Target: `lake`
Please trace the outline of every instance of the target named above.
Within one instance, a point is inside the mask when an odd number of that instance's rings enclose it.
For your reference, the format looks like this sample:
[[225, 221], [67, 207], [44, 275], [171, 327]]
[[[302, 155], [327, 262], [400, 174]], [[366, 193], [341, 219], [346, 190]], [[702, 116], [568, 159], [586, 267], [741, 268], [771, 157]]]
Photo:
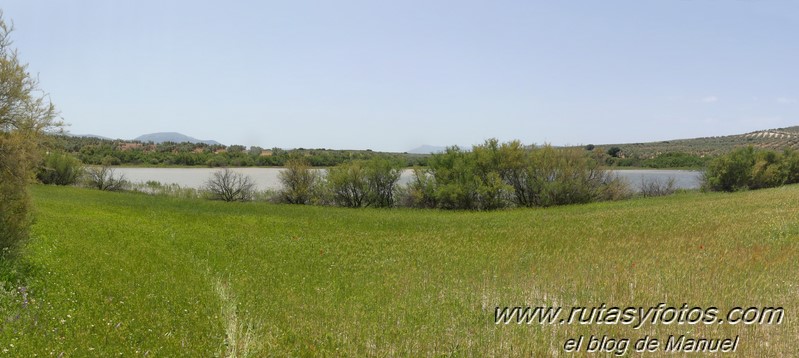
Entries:
[[[134, 183], [143, 183], [149, 181], [155, 181], [165, 184], [177, 184], [183, 187], [201, 188], [209, 178], [219, 168], [114, 168], [116, 175], [124, 175], [125, 179]], [[685, 189], [699, 189], [701, 172], [689, 170], [648, 170], [615, 170], [611, 172], [628, 181], [634, 189], [640, 188], [642, 181], [658, 180], [664, 184], [670, 178], [674, 178], [676, 188]], [[274, 189], [279, 189], [280, 185], [278, 174], [283, 168], [230, 168], [235, 171], [249, 176], [254, 180], [259, 190]], [[400, 179], [400, 184], [408, 183], [413, 177], [413, 170], [407, 169], [402, 172]], [[325, 169], [313, 169], [321, 172]]]

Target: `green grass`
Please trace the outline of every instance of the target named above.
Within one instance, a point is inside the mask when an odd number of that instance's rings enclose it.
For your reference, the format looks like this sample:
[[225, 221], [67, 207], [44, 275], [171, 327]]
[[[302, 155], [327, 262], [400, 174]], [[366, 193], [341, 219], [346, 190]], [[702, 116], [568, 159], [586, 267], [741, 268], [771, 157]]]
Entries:
[[[539, 356], [560, 354], [566, 339], [596, 333], [635, 339], [648, 335], [664, 339], [671, 334], [713, 338], [741, 335], [737, 353], [746, 356], [789, 356], [797, 353], [799, 291], [799, 186], [731, 194], [686, 193], [668, 197], [552, 208], [483, 212], [350, 209], [245, 203], [226, 203], [56, 187], [34, 186], [36, 217], [32, 239], [19, 262], [3, 263], [4, 278], [22, 280], [8, 284], [0, 299], [0, 351], [16, 356], [50, 355], [81, 356], [226, 356]], [[722, 311], [735, 306], [784, 306], [786, 318], [781, 325], [645, 325], [638, 330], [626, 325], [495, 325], [494, 307], [523, 305], [652, 306], [662, 302], [672, 305], [718, 306]], [[24, 286], [28, 304], [24, 304], [20, 286]]]

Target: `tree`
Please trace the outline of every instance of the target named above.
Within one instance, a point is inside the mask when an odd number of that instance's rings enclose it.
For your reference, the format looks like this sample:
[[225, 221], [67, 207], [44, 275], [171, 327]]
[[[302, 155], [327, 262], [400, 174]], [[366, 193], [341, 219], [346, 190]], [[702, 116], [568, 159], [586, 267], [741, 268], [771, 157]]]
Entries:
[[755, 167], [756, 157], [754, 148], [752, 146], [737, 149], [726, 155], [717, 158], [710, 163], [703, 176], [703, 188], [713, 191], [735, 191], [748, 189], [752, 180], [753, 168]]
[[101, 190], [108, 191], [119, 191], [124, 189], [127, 184], [124, 175], [116, 176], [114, 169], [107, 165], [97, 166], [90, 167], [85, 170], [85, 185]]
[[11, 48], [12, 44], [10, 36], [13, 28], [4, 21], [2, 11], [0, 11], [0, 254], [15, 252], [26, 239], [31, 221], [30, 212], [30, 202], [26, 187], [34, 177], [36, 166], [39, 161], [44, 132], [58, 127], [62, 124], [57, 120], [57, 112], [46, 94], [39, 89], [38, 82], [27, 70], [27, 65], [21, 62], [16, 51]]
[[343, 163], [329, 169], [327, 176], [327, 182], [332, 193], [334, 202], [338, 205], [346, 207], [356, 208], [368, 203], [367, 198], [369, 191], [369, 184], [367, 181], [367, 175], [363, 161], [351, 161], [353, 162]]
[[612, 157], [617, 158], [619, 157], [621, 152], [621, 148], [615, 146], [608, 149], [607, 154]]
[[401, 163], [385, 158], [379, 157], [375, 157], [366, 162], [366, 178], [369, 188], [367, 199], [370, 206], [377, 207], [393, 207], [395, 203], [395, 197], [396, 187], [401, 174]]
[[211, 198], [217, 200], [221, 200], [229, 202], [236, 201], [247, 201], [252, 200], [255, 187], [254, 181], [248, 176], [233, 171], [228, 168], [224, 168], [213, 173], [212, 177], [206, 182], [206, 189], [211, 194]]
[[319, 177], [317, 172], [311, 170], [309, 163], [303, 158], [293, 158], [285, 162], [285, 169], [279, 173], [278, 177], [282, 185], [280, 192], [280, 197], [281, 201], [292, 204], [310, 204], [319, 181]]

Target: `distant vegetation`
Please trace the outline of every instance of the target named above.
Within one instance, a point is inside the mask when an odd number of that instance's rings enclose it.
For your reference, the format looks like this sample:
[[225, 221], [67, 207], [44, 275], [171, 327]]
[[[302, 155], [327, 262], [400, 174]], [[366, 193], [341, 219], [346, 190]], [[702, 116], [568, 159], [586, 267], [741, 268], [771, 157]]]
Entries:
[[56, 150], [72, 154], [84, 163], [90, 165], [99, 165], [104, 164], [115, 165], [169, 166], [243, 167], [258, 166], [284, 166], [291, 157], [304, 157], [311, 166], [331, 166], [355, 160], [362, 160], [380, 157], [400, 162], [403, 166], [426, 165], [427, 155], [402, 153], [388, 153], [360, 150], [306, 149], [302, 148], [287, 150], [276, 148], [247, 147], [239, 145], [226, 146], [184, 142], [180, 143], [167, 142], [157, 143], [134, 141], [111, 140], [89, 137], [76, 137], [59, 135], [52, 138], [53, 146]]
[[681, 139], [665, 141], [642, 143], [595, 145], [589, 146], [608, 150], [615, 147], [619, 149], [616, 157], [624, 160], [616, 161], [618, 165], [624, 166], [661, 167], [646, 161], [672, 153], [681, 153], [684, 160], [690, 157], [697, 158], [690, 161], [684, 161], [678, 164], [689, 164], [685, 167], [705, 164], [708, 159], [729, 153], [737, 148], [751, 146], [757, 149], [766, 149], [780, 151], [787, 149], [799, 150], [799, 126], [757, 131], [745, 134], [687, 139]]
[[[86, 164], [93, 165], [177, 166], [238, 167], [261, 166], [284, 166], [291, 157], [303, 157], [311, 167], [332, 166], [352, 161], [365, 160], [378, 157], [397, 162], [406, 167], [428, 165], [429, 154], [398, 153], [388, 153], [365, 150], [306, 149], [302, 148], [288, 150], [277, 148], [247, 147], [243, 146], [184, 142], [180, 143], [168, 142], [158, 143], [138, 141], [113, 140], [90, 137], [54, 136], [54, 150], [71, 154]], [[752, 146], [756, 148], [776, 150], [799, 149], [799, 127], [789, 127], [738, 135], [642, 143], [599, 145], [590, 144], [580, 148], [595, 153], [600, 164], [612, 167], [676, 168], [703, 168], [714, 158], [741, 147]]]

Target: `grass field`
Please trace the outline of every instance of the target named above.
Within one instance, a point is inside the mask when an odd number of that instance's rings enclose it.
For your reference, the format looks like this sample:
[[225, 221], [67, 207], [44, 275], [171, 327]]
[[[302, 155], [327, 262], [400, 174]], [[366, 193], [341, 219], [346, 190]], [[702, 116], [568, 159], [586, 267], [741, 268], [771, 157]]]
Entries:
[[[213, 356], [541, 356], [562, 354], [565, 340], [594, 334], [633, 339], [685, 334], [690, 338], [740, 337], [737, 353], [743, 356], [790, 356], [797, 355], [799, 295], [799, 186], [730, 194], [686, 193], [668, 197], [552, 208], [481, 212], [350, 209], [245, 203], [227, 203], [35, 185], [32, 189], [37, 216], [32, 239], [19, 262], [3, 263], [2, 276], [11, 281], [0, 298], [0, 355], [35, 356]], [[655, 306], [659, 303], [718, 308], [722, 312], [736, 306], [784, 306], [785, 320], [780, 324], [643, 325], [639, 330], [630, 325], [566, 324], [494, 324], [496, 306], [633, 306]]]

